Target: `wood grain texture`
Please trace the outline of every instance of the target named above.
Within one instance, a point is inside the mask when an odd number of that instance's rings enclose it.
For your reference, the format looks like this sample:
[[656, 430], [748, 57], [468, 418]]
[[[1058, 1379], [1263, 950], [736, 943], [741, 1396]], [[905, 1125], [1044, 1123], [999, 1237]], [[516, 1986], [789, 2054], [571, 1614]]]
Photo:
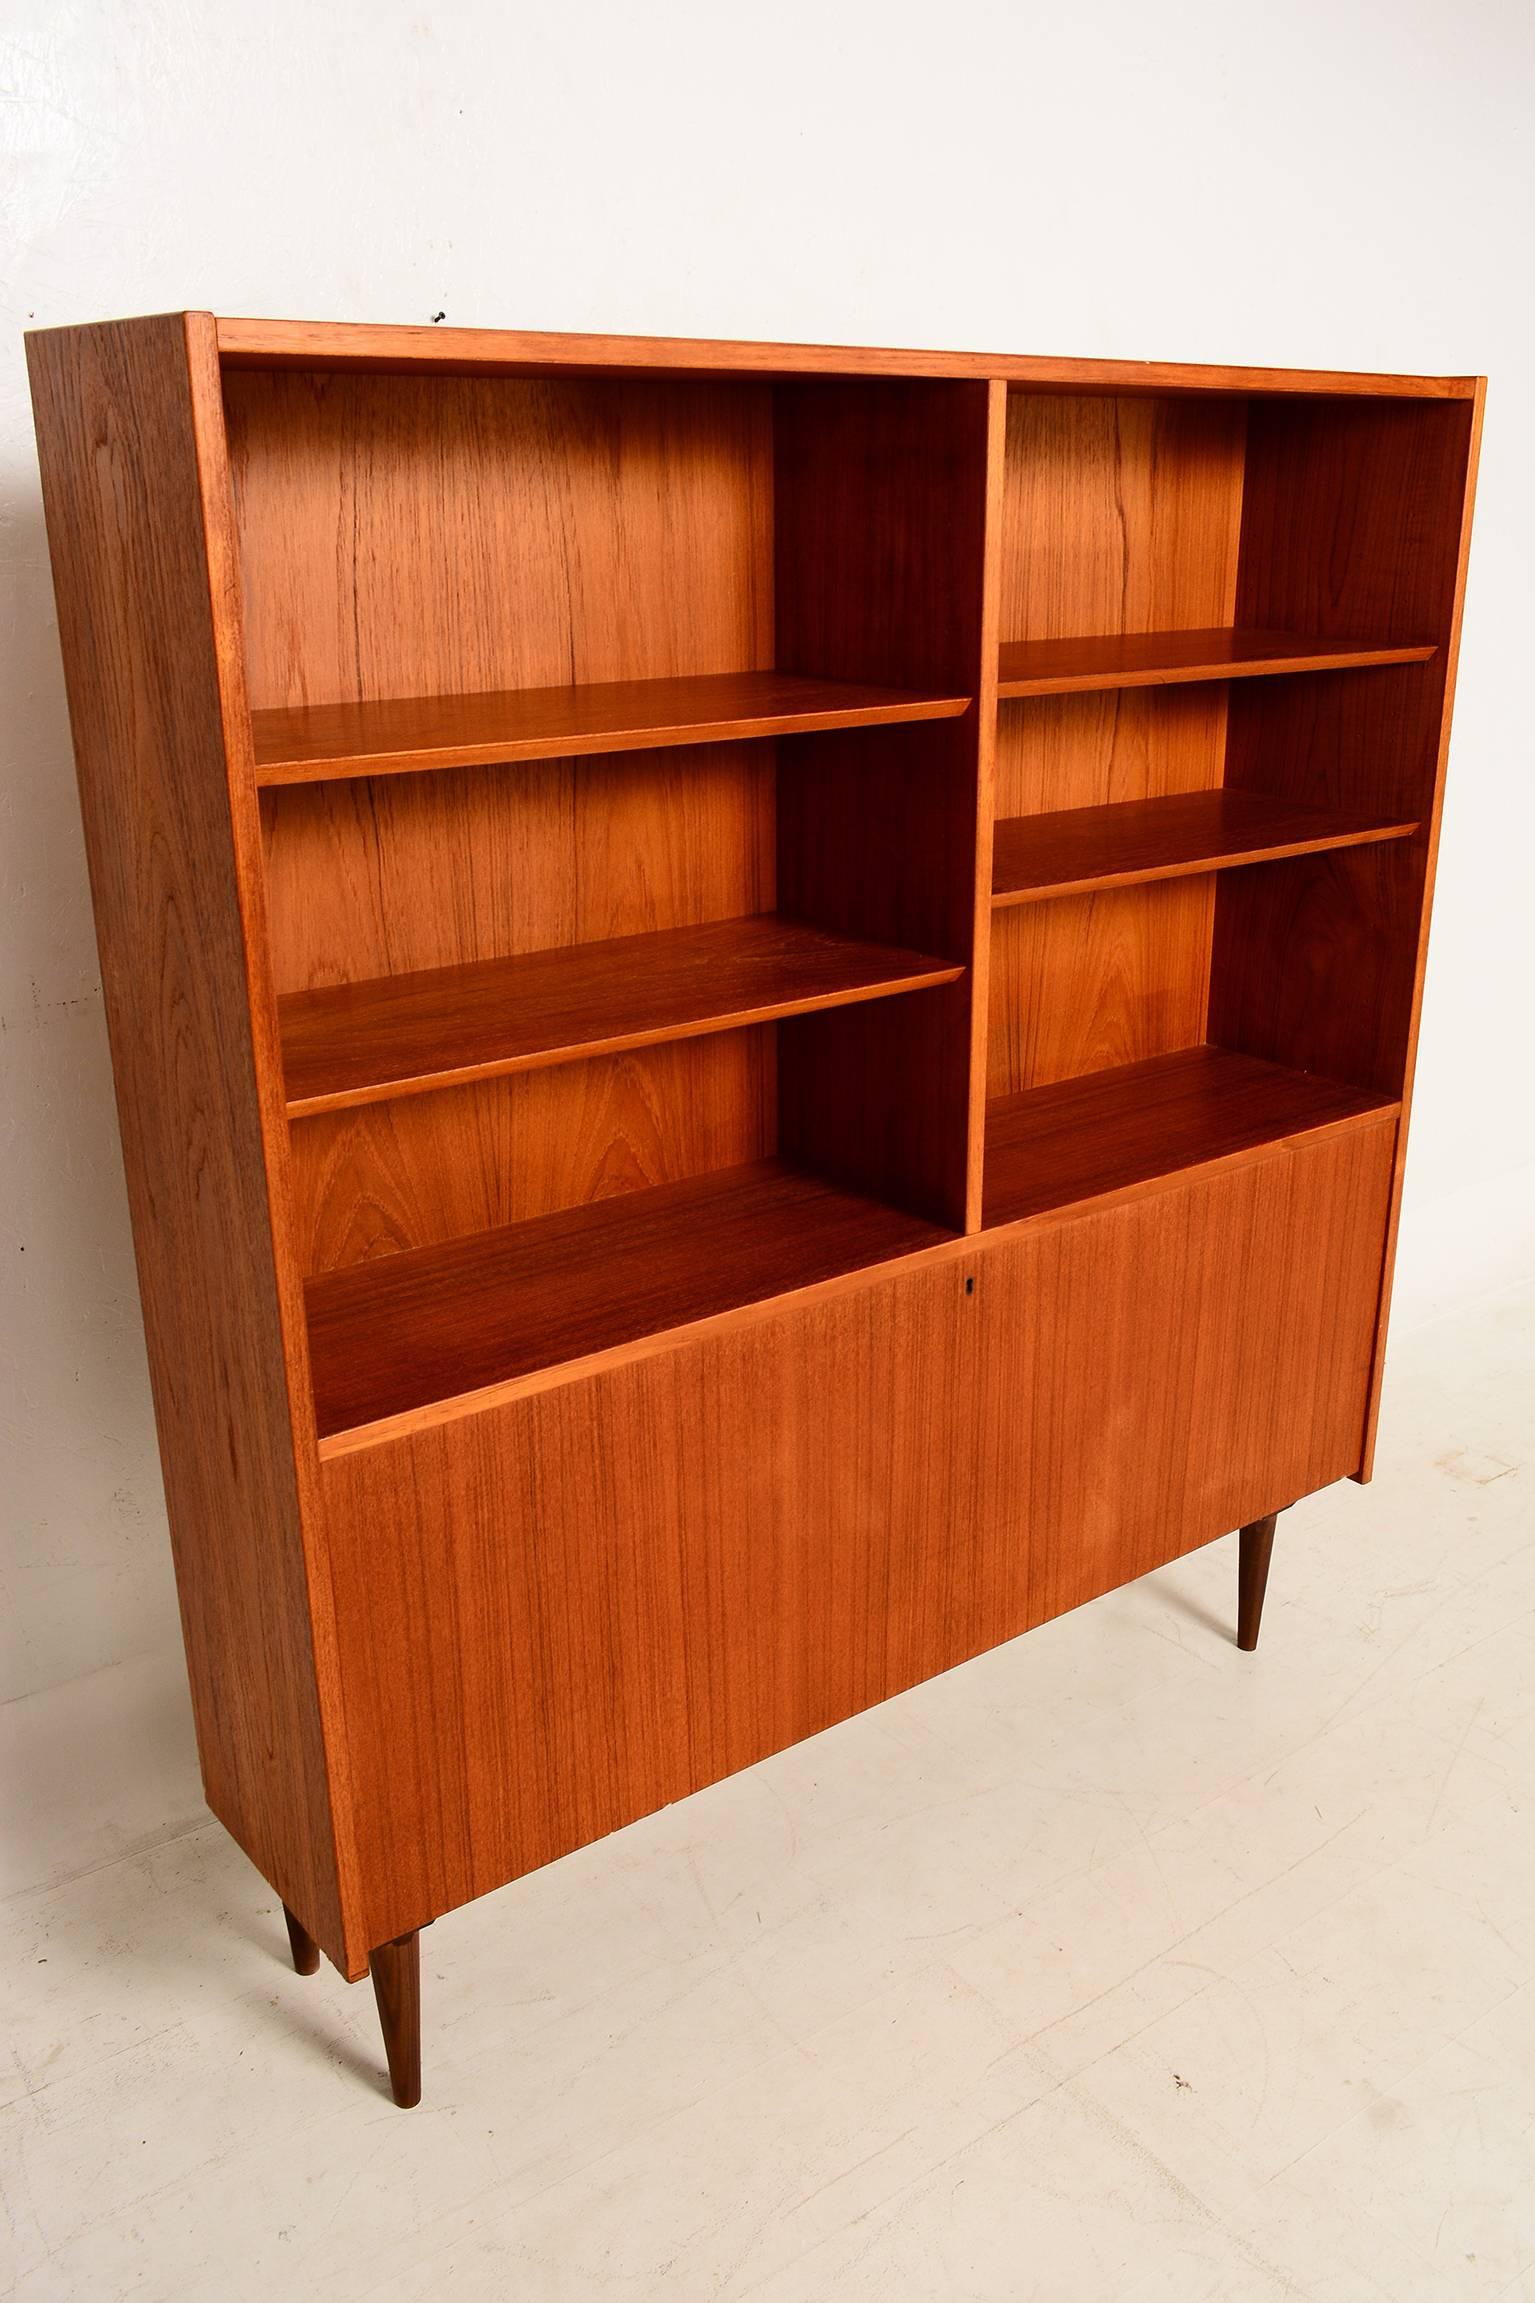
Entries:
[[474, 1233], [774, 1155], [778, 1144], [775, 1028], [768, 1026], [651, 1047], [574, 1066], [522, 1073], [425, 1096], [354, 1108], [298, 1122], [293, 1131], [295, 1239], [302, 1270], [311, 1273]]
[[263, 793], [273, 975], [282, 993], [694, 925], [775, 909], [775, 746], [760, 742], [530, 766], [511, 778], [492, 770], [466, 770], [433, 777], [367, 780]]
[[803, 922], [770, 914], [287, 995], [280, 1005], [288, 1111], [294, 1117], [453, 1085], [510, 1071], [584, 1060], [666, 1040], [736, 1028], [953, 982], [962, 971], [957, 963], [825, 931]]
[[[780, 1036], [783, 1150], [808, 1165], [958, 1230], [975, 1218], [970, 1120], [982, 720], [975, 704], [962, 717], [916, 728], [811, 737], [779, 751], [777, 882], [780, 908], [845, 932], [957, 959], [968, 971], [950, 987], [903, 1003], [899, 1016], [863, 1007], [786, 1026]], [[991, 426], [990, 394], [984, 385], [837, 383], [780, 386], [776, 397], [774, 494], [778, 662], [803, 673], [885, 682], [898, 664], [903, 678], [979, 696], [986, 673], [984, 577]]]
[[[350, 1976], [451, 1906], [1369, 1463], [1481, 404], [1473, 379], [1286, 377], [1272, 371], [231, 322], [196, 316], [43, 338], [33, 352], [53, 548], [181, 1600], [209, 1795], [311, 1938]], [[287, 1118], [278, 998], [323, 1096], [386, 1097]], [[380, 2011], [409, 2049], [414, 1967], [382, 1958]], [[890, 987], [905, 953], [947, 980], [827, 1009], [818, 1003]], [[655, 961], [712, 952], [660, 998]]]
[[216, 428], [217, 383], [211, 323], [168, 319], [34, 335], [29, 350], [49, 532], [155, 1410], [203, 1778], [210, 1805], [342, 1972], [357, 1972], [362, 1955], [345, 1902], [350, 1859], [345, 1761], [325, 1729], [333, 1666], [327, 1619], [312, 1614], [303, 1484], [314, 1479], [302, 1326], [292, 1327], [297, 1275], [288, 1262], [272, 994], [252, 956], [263, 944], [254, 794], [234, 633], [237, 612]]
[[672, 385], [641, 379], [526, 381], [514, 378], [244, 372], [225, 379], [243, 570], [250, 699], [257, 711], [765, 670], [772, 665], [772, 439], [768, 386]]
[[[1451, 407], [1266, 408], [1253, 430], [1242, 553], [1241, 614], [1336, 630], [1366, 616], [1369, 630], [1433, 636], [1439, 652], [1423, 667], [1358, 675], [1346, 682], [1307, 681], [1233, 717], [1230, 781], [1333, 804], [1404, 808], [1423, 820], [1423, 833], [1409, 844], [1295, 865], [1286, 879], [1267, 871], [1223, 890], [1216, 921], [1217, 1031], [1262, 1052], [1380, 1085], [1410, 1108], [1483, 404], [1482, 391]], [[1372, 1461], [1406, 1141], [1404, 1124], [1394, 1182], [1364, 1472]]]
[[981, 631], [982, 669], [977, 704], [977, 832], [974, 861], [972, 994], [969, 1080], [966, 1230], [973, 1235], [982, 1226], [989, 1038], [992, 1009], [991, 949], [994, 914], [991, 898], [1001, 765], [997, 672], [1002, 606], [1002, 552], [1007, 483], [1007, 385], [994, 378], [988, 385], [986, 492], [982, 564]]
[[997, 904], [1018, 903], [1193, 874], [1268, 860], [1407, 837], [1419, 828], [1413, 823], [1319, 808], [1240, 789], [1217, 790], [1007, 819], [996, 826], [993, 890]]
[[494, 1233], [388, 1258], [311, 1280], [307, 1291], [318, 1425], [322, 1439], [513, 1384], [516, 1379], [933, 1245], [944, 1236], [937, 1228], [830, 1185], [781, 1162], [769, 1161], [576, 1209]]
[[1242, 403], [1038, 396], [1016, 391], [1009, 397], [1002, 570], [1001, 643], [1077, 641], [1082, 636], [1207, 631], [1233, 622], [1241, 512], [1246, 411]]
[[1474, 396], [1476, 378], [1422, 376], [828, 346], [259, 319], [220, 317], [217, 322], [219, 349], [230, 368], [408, 368], [427, 375], [471, 372], [605, 374], [616, 366], [672, 374], [819, 374], [1005, 378], [1043, 390], [1072, 387], [1121, 393], [1187, 391], [1221, 394], [1271, 391], [1462, 399]]
[[[1235, 602], [1246, 413], [1238, 403], [1031, 397], [1009, 394], [1001, 548], [1002, 664], [1065, 660], [1080, 665], [1081, 634], [1101, 635], [1088, 646], [1122, 664], [1138, 639], [1165, 658], [1182, 630], [1194, 632], [1196, 651], [1208, 655], [1211, 631], [1231, 626]], [[1183, 690], [1119, 690], [1009, 703], [998, 717], [997, 806], [1002, 817], [1210, 789], [1222, 782], [1227, 706], [1223, 683]]]
[[1317, 1131], [1362, 1123], [1372, 1126], [1395, 1106], [1372, 1094], [1205, 1044], [1000, 1098], [988, 1110], [985, 1212], [988, 1227], [1011, 1223], [1190, 1169], [1228, 1161], [1263, 1146], [1295, 1141]]
[[961, 716], [971, 700], [762, 670], [476, 695], [335, 704], [256, 712], [253, 716], [258, 782], [268, 785], [607, 753], [859, 726], [890, 725]]
[[1365, 640], [1329, 642], [1294, 633], [1220, 628], [1199, 631], [1115, 632], [1103, 636], [1013, 641], [1000, 650], [999, 694], [1009, 698], [1183, 683], [1426, 660], [1434, 653], [1432, 643], [1413, 647], [1389, 646]]
[[968, 1245], [952, 1256], [424, 1433], [335, 1458], [324, 1465], [342, 1616], [353, 1625], [346, 1684], [375, 1935], [417, 1924], [1338, 1477], [1357, 1463], [1393, 1136], [1390, 1118], [1100, 1213]]
[[1417, 1014], [1432, 837], [1456, 597], [1457, 547], [1465, 512], [1472, 409], [1374, 406], [1254, 412], [1249, 460], [1241, 576], [1244, 618], [1295, 617], [1317, 632], [1343, 627], [1434, 637], [1440, 652], [1423, 666], [1288, 683], [1234, 700], [1227, 782], [1314, 804], [1401, 810], [1426, 826], [1414, 842], [1247, 875], [1222, 887], [1216, 921], [1213, 1035], [1287, 1063], [1403, 1093]]
[[1443, 690], [1440, 698], [1432, 799], [1418, 929], [1417, 956], [1402, 1085], [1402, 1124], [1398, 1132], [1362, 1461], [1357, 1477], [1366, 1482], [1372, 1475], [1379, 1418], [1405, 1167], [1408, 1121], [1411, 1113], [1431, 913], [1442, 816], [1485, 401], [1485, 380], [1478, 380], [1470, 407], [1458, 515], [1449, 525], [1454, 527], [1455, 572], [1443, 648]]
[[1111, 691], [1004, 703], [997, 715], [996, 805], [999, 818], [1121, 803], [1219, 787], [1223, 777], [1228, 697], [1220, 685]]
[[988, 1083], [992, 1098], [1187, 1047], [1205, 1039], [1210, 984], [1210, 935], [1215, 901], [1214, 880], [1207, 875], [999, 909], [992, 930]]

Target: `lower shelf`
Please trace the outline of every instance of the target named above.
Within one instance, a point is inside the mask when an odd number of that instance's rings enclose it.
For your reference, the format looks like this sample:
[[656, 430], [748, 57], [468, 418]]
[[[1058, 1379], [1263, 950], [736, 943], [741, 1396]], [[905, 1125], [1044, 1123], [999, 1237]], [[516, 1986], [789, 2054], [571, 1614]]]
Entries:
[[306, 1292], [318, 1430], [322, 1440], [507, 1384], [545, 1369], [927, 1248], [951, 1236], [939, 1227], [771, 1159], [615, 1198], [486, 1233], [368, 1262], [310, 1280]]
[[988, 1109], [983, 1222], [992, 1227], [1324, 1127], [1394, 1111], [1394, 1101], [1367, 1091], [1212, 1046], [1201, 1046], [1041, 1087], [994, 1101]]

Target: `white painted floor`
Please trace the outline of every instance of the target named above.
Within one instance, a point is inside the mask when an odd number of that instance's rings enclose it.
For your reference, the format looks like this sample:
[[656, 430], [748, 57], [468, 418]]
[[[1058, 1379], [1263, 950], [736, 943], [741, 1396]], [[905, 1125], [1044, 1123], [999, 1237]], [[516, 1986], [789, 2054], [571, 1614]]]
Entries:
[[433, 2299], [940, 2303], [1535, 2298], [1535, 1293], [1497, 1298], [1396, 1344], [1377, 1483], [1337, 1488], [1282, 1520], [1260, 1653], [1232, 1647], [1236, 1546], [1231, 1540], [449, 1918], [425, 1936], [427, 2104], [406, 2116], [386, 2102], [370, 1992], [291, 1973], [275, 1901], [199, 1807], [177, 1684], [159, 1661], [60, 1692], [8, 1728], [24, 1806], [0, 1988], [0, 2133], [13, 2293], [25, 2298]]

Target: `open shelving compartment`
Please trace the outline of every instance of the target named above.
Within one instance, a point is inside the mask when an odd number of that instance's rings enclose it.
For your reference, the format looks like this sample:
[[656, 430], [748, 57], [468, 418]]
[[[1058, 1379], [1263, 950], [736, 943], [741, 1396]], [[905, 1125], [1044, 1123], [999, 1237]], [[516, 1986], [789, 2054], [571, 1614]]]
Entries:
[[1454, 577], [1441, 546], [1464, 451], [1455, 411], [1388, 397], [1037, 388], [1003, 380], [302, 364], [239, 359], [223, 373], [253, 752], [291, 1152], [292, 1235], [305, 1286], [319, 1437], [327, 1451], [702, 1320], [1397, 1107], [1405, 1092]]
[[984, 540], [988, 389], [974, 382], [276, 368], [228, 364], [223, 375], [271, 957], [289, 1126], [292, 1233], [304, 1283], [321, 1447], [489, 1394], [646, 1337], [897, 1259], [962, 1234], [976, 1209], [970, 1120]]
[[1009, 390], [1000, 540], [1000, 677], [996, 748], [984, 1222], [996, 1226], [1398, 1108], [1406, 1090], [1455, 575], [1441, 544], [1457, 500], [1461, 432], [1453, 415], [1409, 401], [1280, 396], [1051, 394]]

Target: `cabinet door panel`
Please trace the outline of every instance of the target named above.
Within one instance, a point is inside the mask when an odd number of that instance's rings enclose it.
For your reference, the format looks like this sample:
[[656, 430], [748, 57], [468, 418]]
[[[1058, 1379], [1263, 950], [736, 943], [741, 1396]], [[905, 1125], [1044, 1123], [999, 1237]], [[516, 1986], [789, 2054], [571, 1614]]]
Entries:
[[1394, 1136], [1388, 1117], [1095, 1211], [980, 1240], [930, 1264], [637, 1358], [627, 1365], [325, 1464], [367, 1940], [398, 1933], [1359, 1467]]

